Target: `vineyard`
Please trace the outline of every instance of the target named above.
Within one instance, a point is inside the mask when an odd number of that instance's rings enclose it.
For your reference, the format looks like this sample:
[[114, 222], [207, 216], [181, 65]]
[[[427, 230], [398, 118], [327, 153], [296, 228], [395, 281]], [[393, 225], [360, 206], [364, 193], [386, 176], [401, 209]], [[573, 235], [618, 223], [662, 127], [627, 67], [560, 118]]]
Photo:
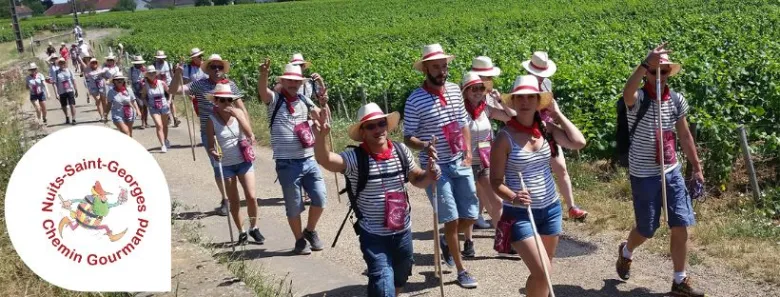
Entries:
[[[130, 13], [107, 13], [79, 17], [85, 27], [118, 27], [130, 29], [131, 33], [118, 39], [130, 53], [143, 53], [147, 61], [158, 48], [166, 51], [170, 57], [186, 56], [190, 48], [199, 47], [209, 53], [218, 53], [233, 63], [231, 77], [242, 83], [246, 75], [250, 87], [255, 85], [260, 60], [267, 56], [273, 60], [273, 75], [280, 73], [290, 54], [299, 51], [315, 64], [312, 70], [323, 75], [333, 93], [342, 95], [353, 112], [361, 102], [360, 94], [365, 93], [369, 101], [382, 102], [387, 95], [392, 109], [401, 110], [407, 95], [422, 82], [422, 76], [410, 66], [419, 57], [422, 45], [441, 42], [446, 51], [457, 56], [450, 68], [450, 81], [458, 82], [474, 56], [488, 55], [503, 72], [495, 86], [505, 91], [522, 71], [521, 63], [535, 50], [547, 51], [560, 68], [553, 78], [555, 95], [563, 110], [584, 133], [590, 143], [581, 154], [591, 158], [604, 158], [612, 155], [616, 119], [615, 103], [629, 74], [650, 48], [662, 40], [667, 40], [674, 51], [671, 58], [683, 64], [683, 74], [670, 80], [671, 86], [685, 94], [692, 107], [689, 120], [697, 124], [706, 176], [714, 186], [728, 181], [734, 162], [741, 156], [736, 127], [744, 123], [759, 154], [777, 165], [780, 161], [780, 38], [780, 6], [776, 1], [736, 0], [712, 1], [594, 1], [492, 0], [488, 1], [382, 0], [347, 1], [335, 0], [199, 8], [181, 8]], [[22, 21], [23, 30], [26, 35], [55, 25], [66, 30], [72, 27], [72, 17], [57, 17]], [[0, 31], [0, 41], [12, 40], [11, 30]], [[255, 93], [252, 87], [244, 91]]]

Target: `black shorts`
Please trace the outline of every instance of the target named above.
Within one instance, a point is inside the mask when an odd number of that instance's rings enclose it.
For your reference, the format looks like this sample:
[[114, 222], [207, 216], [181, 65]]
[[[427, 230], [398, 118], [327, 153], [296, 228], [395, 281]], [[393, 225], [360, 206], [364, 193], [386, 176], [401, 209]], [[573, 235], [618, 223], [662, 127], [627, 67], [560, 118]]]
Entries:
[[31, 94], [30, 96], [30, 100], [33, 101], [46, 101], [46, 99], [45, 94], [41, 93], [42, 94]]
[[61, 106], [61, 107], [65, 107], [69, 105], [75, 106], [75, 99], [74, 92], [67, 92], [59, 95], [59, 99]]

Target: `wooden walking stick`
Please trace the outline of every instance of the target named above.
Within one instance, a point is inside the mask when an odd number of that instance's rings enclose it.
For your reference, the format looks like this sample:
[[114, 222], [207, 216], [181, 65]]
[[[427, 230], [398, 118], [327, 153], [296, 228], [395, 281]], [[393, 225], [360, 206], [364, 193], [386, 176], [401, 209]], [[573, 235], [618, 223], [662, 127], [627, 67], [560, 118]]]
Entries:
[[226, 203], [228, 210], [226, 218], [227, 218], [227, 222], [230, 234], [232, 252], [236, 252], [235, 251], [234, 237], [232, 231], [232, 225], [230, 220], [231, 216], [230, 207], [230, 203], [226, 196], [225, 181], [223, 172], [222, 161], [221, 157], [223, 156], [222, 151], [217, 139], [216, 134], [214, 137], [215, 150], [216, 148], [217, 153], [220, 157], [218, 164], [221, 181], [222, 193], [222, 198]]
[[[185, 102], [184, 107], [185, 105], [185, 115], [187, 123], [188, 133], [189, 138], [191, 145], [191, 149], [192, 153], [193, 161], [196, 161], [196, 158], [194, 150], [194, 136], [192, 131], [194, 128], [194, 120], [193, 118], [193, 123], [191, 128], [190, 125], [189, 108], [187, 103]], [[184, 86], [183, 77], [180, 77], [180, 82], [182, 97], [184, 98], [188, 98], [184, 91]], [[180, 57], [180, 64], [183, 64], [184, 59]], [[170, 103], [175, 104], [173, 101]], [[205, 143], [202, 145], [206, 145]], [[193, 117], [194, 118], [194, 114]]]
[[[540, 239], [535, 222], [532, 210], [530, 205], [526, 206], [527, 212], [532, 228], [535, 244], [537, 251], [539, 255], [539, 259], [542, 265], [549, 291], [550, 291], [550, 296], [555, 297], [552, 284], [547, 265], [545, 260], [546, 251], [542, 247]], [[523, 179], [522, 173], [518, 171], [518, 175], [523, 191], [527, 191], [527, 189]]]
[[[339, 204], [341, 204], [342, 203], [341, 196], [338, 179], [338, 175], [335, 171], [334, 174], [334, 178], [336, 187], [336, 191]], [[329, 107], [326, 103], [325, 107], [327, 114], [327, 120], [328, 124], [331, 124], [331, 113]], [[330, 146], [332, 150], [336, 148], [334, 148], [333, 138], [331, 133], [328, 133], [329, 141]]]
[[667, 196], [666, 189], [665, 168], [663, 136], [663, 130], [661, 102], [661, 94], [660, 63], [656, 71], [656, 84], [657, 108], [657, 136], [659, 148], [658, 150], [659, 154], [661, 179], [662, 201], [663, 208], [662, 212], [665, 221], [668, 222]]
[[[438, 181], [432, 185], [431, 194], [432, 192], [433, 217], [434, 229], [433, 227], [434, 239], [433, 241], [434, 245], [434, 263], [435, 273], [439, 280], [439, 284], [441, 297], [444, 297], [444, 290], [442, 273], [441, 266], [441, 254], [439, 241], [440, 239], [438, 211], [438, 199], [439, 199], [437, 191]], [[435, 146], [436, 141], [436, 137], [432, 136], [430, 145]], [[435, 160], [429, 158], [429, 162], [435, 162]], [[436, 163], [435, 166], [439, 166]]]

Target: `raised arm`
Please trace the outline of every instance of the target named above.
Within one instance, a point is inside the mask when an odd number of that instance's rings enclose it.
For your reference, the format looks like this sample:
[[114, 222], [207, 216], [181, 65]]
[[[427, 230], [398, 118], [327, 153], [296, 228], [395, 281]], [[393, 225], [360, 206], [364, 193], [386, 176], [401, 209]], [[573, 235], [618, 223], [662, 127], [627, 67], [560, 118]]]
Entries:
[[582, 149], [586, 144], [586, 140], [584, 136], [581, 132], [560, 110], [555, 99], [551, 104], [551, 116], [556, 122], [560, 124], [560, 127], [553, 124], [546, 125], [548, 130], [552, 133], [556, 143], [566, 148], [576, 150]]
[[169, 87], [169, 93], [172, 94], [177, 93], [181, 93], [184, 86], [182, 86], [180, 82], [182, 81], [182, 68], [181, 64], [177, 64], [174, 70], [174, 73], [172, 81], [170, 86]]
[[273, 91], [268, 88], [268, 79], [270, 67], [271, 62], [269, 58], [266, 58], [263, 64], [260, 65], [260, 76], [258, 80], [258, 95], [260, 100], [267, 105], [272, 101], [273, 97]]
[[650, 51], [644, 61], [640, 65], [636, 67], [626, 83], [623, 90], [623, 96], [625, 104], [628, 108], [632, 108], [636, 102], [637, 98], [637, 92], [643, 79], [649, 70], [657, 69], [660, 64], [660, 55], [671, 52], [672, 51], [663, 48], [667, 45], [667, 41]]
[[344, 159], [341, 155], [331, 152], [331, 148], [329, 148], [327, 138], [331, 128], [329, 123], [324, 123], [316, 122], [314, 130], [316, 134], [315, 139], [315, 144], [314, 148], [316, 161], [327, 170], [333, 172], [344, 172], [346, 169], [346, 163]]

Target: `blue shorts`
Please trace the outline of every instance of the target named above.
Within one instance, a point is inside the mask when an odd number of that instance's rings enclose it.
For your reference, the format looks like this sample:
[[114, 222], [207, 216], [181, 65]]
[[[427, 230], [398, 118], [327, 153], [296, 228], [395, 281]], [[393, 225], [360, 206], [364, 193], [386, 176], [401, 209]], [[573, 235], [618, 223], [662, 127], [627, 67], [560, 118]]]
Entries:
[[[224, 179], [228, 179], [236, 176], [245, 174], [253, 171], [254, 167], [252, 162], [243, 162], [241, 163], [227, 166], [225, 165], [222, 166], [222, 172], [224, 176]], [[219, 166], [218, 162], [216, 167], [213, 167], [216, 178], [220, 178]]]
[[150, 106], [149, 105], [149, 110], [148, 108], [149, 114], [166, 115], [170, 113], [170, 108], [167, 106], [165, 106], [161, 109], [155, 109], [154, 107]]
[[311, 205], [317, 207], [324, 207], [327, 199], [326, 186], [318, 164], [313, 157], [301, 159], [276, 159], [276, 170], [283, 193], [283, 197], [285, 201], [286, 214], [288, 218], [300, 216], [298, 215], [305, 210], [302, 198], [301, 185], [306, 192], [311, 200]]
[[[562, 231], [562, 213], [560, 200], [558, 200], [545, 208], [537, 209], [532, 209], [537, 231], [540, 235], [549, 236], [559, 235]], [[514, 207], [503, 205], [503, 214], [517, 221], [512, 225], [511, 234], [511, 242], [520, 241], [532, 237], [534, 233], [528, 215], [526, 208]]]
[[[441, 178], [437, 181], [438, 207], [438, 212], [439, 223], [445, 223], [460, 219], [471, 219], [476, 220], [479, 213], [479, 201], [476, 195], [476, 188], [475, 181], [471, 166], [465, 167], [461, 166], [462, 158], [458, 158], [455, 160], [444, 164], [440, 164], [441, 172]], [[427, 186], [426, 190], [429, 200], [433, 200], [432, 195], [431, 188]]]
[[41, 93], [42, 94], [31, 94], [30, 97], [30, 101], [42, 101], [40, 102], [46, 101], [46, 97], [45, 94]]
[[[655, 232], [660, 226], [660, 218], [662, 205], [662, 196], [660, 176], [642, 178], [630, 176], [633, 198], [633, 202], [636, 226], [640, 234], [646, 238], [652, 238]], [[669, 227], [687, 227], [695, 225], [695, 217], [692, 205], [679, 164], [676, 168], [666, 174], [666, 183], [668, 223]]]

